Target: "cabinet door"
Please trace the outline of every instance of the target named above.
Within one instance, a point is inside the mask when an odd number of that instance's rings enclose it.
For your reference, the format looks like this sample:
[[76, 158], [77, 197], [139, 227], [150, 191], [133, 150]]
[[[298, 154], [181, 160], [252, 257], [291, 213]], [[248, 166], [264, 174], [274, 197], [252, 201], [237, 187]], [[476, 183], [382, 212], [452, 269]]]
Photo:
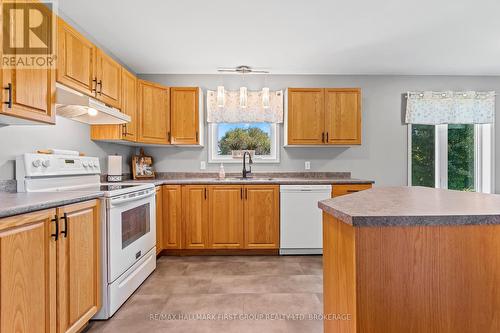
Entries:
[[275, 249], [279, 248], [279, 185], [249, 185], [244, 187], [244, 200], [245, 248], [270, 249]]
[[54, 333], [56, 329], [56, 240], [51, 236], [55, 231], [55, 222], [50, 221], [55, 217], [55, 210], [52, 209], [6, 218], [0, 220], [0, 332], [41, 333]]
[[162, 187], [163, 203], [163, 231], [162, 233], [163, 249], [181, 249], [182, 245], [182, 194], [180, 185], [166, 185]]
[[163, 196], [161, 186], [157, 186], [156, 189], [156, 203], [155, 201], [156, 207], [156, 254], [158, 255], [163, 249], [163, 243], [162, 239], [163, 225], [162, 221], [163, 219]]
[[[3, 99], [5, 103], [2, 105], [1, 114], [7, 115], [32, 121], [55, 124], [55, 70], [49, 69], [3, 69], [3, 86], [10, 89], [2, 92], [4, 94]], [[10, 99], [11, 105], [7, 104]]]
[[62, 207], [58, 209], [59, 222], [58, 261], [58, 333], [71, 332], [79, 332], [100, 307], [100, 237], [99, 204], [97, 200], [90, 201]]
[[320, 89], [290, 88], [288, 91], [288, 119], [287, 123], [288, 129], [288, 144], [293, 145], [312, 145], [323, 144], [325, 139], [324, 118], [324, 90]]
[[[7, 120], [6, 123], [19, 124], [28, 124], [33, 121], [51, 124], [55, 124], [55, 68], [41, 68], [37, 69], [33, 68], [19, 66], [18, 68], [5, 68], [1, 70], [1, 78], [2, 98], [0, 98], [3, 102], [0, 108], [0, 115], [4, 115], [13, 116], [12, 120]], [[46, 31], [38, 31], [39, 33], [50, 34], [46, 29], [52, 29], [52, 26], [39, 26]], [[20, 22], [13, 22], [19, 24]]]
[[360, 89], [326, 89], [325, 94], [325, 120], [326, 142], [329, 144], [361, 144], [361, 93]]
[[95, 95], [96, 82], [95, 69], [95, 53], [96, 49], [94, 45], [69, 25], [59, 18], [58, 19], [57, 76], [57, 81], [69, 87], [88, 95]]
[[170, 89], [171, 93], [170, 99], [171, 103], [170, 111], [171, 117], [171, 144], [199, 144], [199, 89], [195, 87], [176, 87]]
[[226, 185], [220, 186], [216, 185], [214, 186], [208, 186], [209, 208], [209, 248], [217, 249], [218, 248], [242, 248], [244, 244], [243, 233], [243, 187], [238, 185]]
[[121, 65], [115, 61], [101, 50], [97, 49], [96, 55], [97, 93], [97, 98], [103, 102], [109, 105], [117, 108], [121, 108], [121, 94], [122, 86], [121, 88], [122, 76]]
[[160, 144], [168, 144], [170, 135], [169, 93], [169, 89], [167, 88], [147, 81], [139, 80], [138, 83], [139, 118], [138, 141], [143, 143]]
[[354, 193], [372, 188], [372, 184], [367, 183], [369, 184], [345, 184], [333, 185], [332, 188], [332, 197], [336, 197], [340, 196]]
[[182, 187], [183, 236], [183, 248], [188, 249], [203, 249], [208, 247], [208, 212], [207, 187], [203, 185], [188, 185]]
[[121, 107], [121, 111], [131, 117], [130, 123], [124, 124], [123, 133], [123, 139], [129, 141], [137, 141], [137, 78], [133, 74], [122, 68], [122, 86]]

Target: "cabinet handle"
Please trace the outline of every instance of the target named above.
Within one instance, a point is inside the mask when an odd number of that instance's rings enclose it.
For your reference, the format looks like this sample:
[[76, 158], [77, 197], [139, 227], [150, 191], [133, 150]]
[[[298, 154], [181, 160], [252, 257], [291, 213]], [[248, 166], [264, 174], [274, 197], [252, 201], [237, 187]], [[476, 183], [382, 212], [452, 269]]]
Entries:
[[206, 201], [207, 198], [207, 189], [205, 186], [204, 193], [204, 197]]
[[54, 237], [55, 242], [56, 241], [58, 240], [59, 230], [59, 219], [57, 213], [54, 218], [54, 219], [51, 220], [51, 222], [55, 222], [55, 233], [51, 234], [51, 237]]
[[249, 199], [248, 198], [248, 190], [249, 189], [245, 188], [245, 200]]
[[329, 132], [326, 132], [326, 141], [328, 144], [329, 138]]
[[243, 199], [243, 188], [240, 188], [240, 199]]
[[96, 96], [97, 92], [97, 87], [98, 83], [97, 82], [97, 78], [95, 78], [91, 81], [94, 83], [94, 87], [92, 88], [91, 92], [95, 93]]
[[168, 140], [168, 142], [171, 142], [171, 134], [170, 130], [167, 134]]
[[68, 225], [67, 221], [68, 221], [67, 213], [65, 213], [64, 212], [63, 217], [60, 218], [64, 220], [64, 230], [61, 231], [61, 234], [64, 235], [65, 238], [67, 238], [68, 234]]
[[123, 124], [122, 127], [122, 135], [125, 136], [132, 135], [132, 134], [128, 132], [127, 124]]
[[322, 141], [324, 144], [325, 140], [325, 134], [326, 133], [322, 132]]
[[350, 193], [355, 193], [360, 191], [361, 190], [357, 190], [349, 189], [345, 192]]
[[3, 103], [7, 105], [9, 109], [12, 108], [12, 84], [8, 82], [7, 87], [3, 88], [8, 91], [8, 100], [5, 102]]
[[197, 130], [196, 132], [196, 142], [198, 142], [199, 136], [199, 134]]
[[102, 80], [99, 80], [96, 86], [96, 89], [98, 84], [100, 88], [99, 90], [98, 93], [100, 96], [102, 93], [102, 86], [103, 88]]

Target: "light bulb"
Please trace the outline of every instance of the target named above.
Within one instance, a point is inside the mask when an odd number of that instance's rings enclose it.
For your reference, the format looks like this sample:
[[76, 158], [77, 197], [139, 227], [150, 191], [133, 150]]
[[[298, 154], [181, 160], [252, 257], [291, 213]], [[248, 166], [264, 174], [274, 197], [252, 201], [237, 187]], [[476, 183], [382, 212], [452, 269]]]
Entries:
[[220, 107], [224, 107], [225, 101], [225, 91], [224, 86], [218, 86], [217, 89], [217, 106]]
[[269, 88], [265, 87], [262, 90], [262, 100], [263, 108], [267, 109], [268, 108], [270, 107], [270, 93]]
[[247, 96], [247, 88], [245, 87], [240, 87], [240, 107], [242, 108], [246, 108], [247, 106], [248, 101]]
[[87, 112], [89, 116], [93, 116], [91, 117], [97, 116], [98, 112], [95, 108], [88, 108]]

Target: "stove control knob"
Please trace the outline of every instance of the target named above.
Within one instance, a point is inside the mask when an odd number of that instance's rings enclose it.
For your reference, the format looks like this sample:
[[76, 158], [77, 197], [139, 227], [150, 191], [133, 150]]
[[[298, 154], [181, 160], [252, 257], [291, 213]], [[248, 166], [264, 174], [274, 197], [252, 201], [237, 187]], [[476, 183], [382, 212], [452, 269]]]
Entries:
[[92, 162], [89, 162], [89, 167], [94, 167], [94, 162], [90, 161]]
[[42, 163], [43, 167], [47, 168], [48, 167], [50, 166], [50, 160], [44, 160]]
[[37, 159], [32, 161], [32, 165], [37, 168], [41, 166], [42, 162], [40, 159]]
[[85, 168], [89, 166], [87, 165], [89, 165], [87, 161], [83, 161], [82, 164]]

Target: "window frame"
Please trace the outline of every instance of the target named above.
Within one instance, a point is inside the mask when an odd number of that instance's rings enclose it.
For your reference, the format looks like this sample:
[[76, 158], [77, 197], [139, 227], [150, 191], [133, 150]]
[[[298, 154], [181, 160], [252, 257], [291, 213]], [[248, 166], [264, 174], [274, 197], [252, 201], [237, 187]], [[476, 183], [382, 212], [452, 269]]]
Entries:
[[[495, 128], [494, 124], [474, 124], [474, 187], [476, 192], [489, 193], [495, 193]], [[435, 133], [435, 188], [448, 188], [448, 124], [434, 125]], [[408, 186], [412, 186], [412, 124], [407, 124], [407, 182]], [[489, 150], [489, 154], [484, 153]]]
[[[217, 154], [218, 144], [217, 137], [218, 123], [208, 123], [208, 163], [224, 163], [241, 164], [243, 160], [233, 158], [229, 155], [224, 155], [222, 156]], [[259, 164], [263, 164], [280, 163], [280, 125], [276, 123], [269, 123], [271, 127], [271, 153], [268, 157], [254, 156], [252, 159], [254, 163]]]

